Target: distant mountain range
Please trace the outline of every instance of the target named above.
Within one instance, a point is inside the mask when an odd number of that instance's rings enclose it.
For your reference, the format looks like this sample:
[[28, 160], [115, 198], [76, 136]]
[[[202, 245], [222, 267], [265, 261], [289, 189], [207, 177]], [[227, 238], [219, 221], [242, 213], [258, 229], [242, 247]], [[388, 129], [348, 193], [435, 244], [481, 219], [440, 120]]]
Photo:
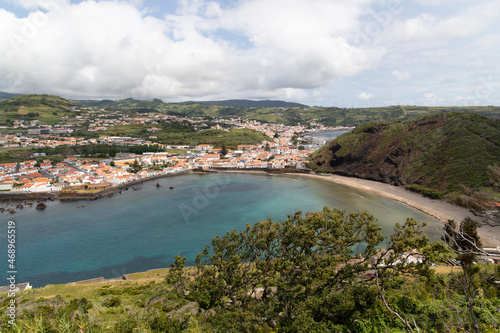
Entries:
[[103, 100], [72, 100], [72, 102], [85, 107], [111, 108], [139, 108], [152, 109], [161, 108], [168, 104], [159, 99], [145, 100], [139, 100], [131, 98], [125, 98], [127, 99], [115, 100], [111, 100], [107, 99]]
[[[357, 126], [369, 122], [388, 120], [396, 120], [401, 121], [427, 115], [452, 112], [465, 111], [472, 112], [493, 118], [500, 118], [500, 106], [457, 106], [443, 107], [407, 106], [401, 105], [363, 108], [311, 107], [301, 104], [275, 100], [265, 100], [259, 101], [242, 99], [238, 100], [204, 101], [189, 101], [177, 103], [165, 102], [159, 99], [141, 100], [130, 98], [118, 100], [67, 100], [58, 96], [46, 95], [19, 95], [0, 92], [0, 125], [4, 125], [7, 120], [17, 119], [29, 113], [36, 117], [40, 110], [44, 111], [44, 115], [40, 114], [41, 118], [53, 118], [61, 116], [66, 116], [71, 107], [89, 107], [116, 111], [138, 113], [159, 113], [177, 116], [199, 117], [244, 116], [251, 120], [267, 123], [279, 123], [287, 125], [307, 124], [313, 121], [328, 126]], [[279, 110], [279, 108], [286, 108], [286, 110]]]
[[20, 95], [18, 94], [14, 94], [2, 92], [0, 92], [0, 100], [10, 99], [11, 98]]
[[[213, 106], [240, 107], [251, 108], [261, 108], [292, 107], [308, 107], [302, 104], [276, 100], [266, 100], [258, 101], [242, 99], [240, 100], [203, 101], [189, 101], [174, 103], [170, 104], [187, 105], [195, 105], [195, 104]], [[122, 107], [127, 106], [131, 107], [152, 108], [157, 108], [168, 104], [159, 99], [145, 100], [139, 100], [131, 98], [119, 100], [72, 100], [77, 104], [88, 107]]]
[[[307, 105], [296, 103], [277, 100], [262, 100], [258, 101], [254, 100], [238, 99], [231, 100], [209, 101], [189, 101], [174, 103], [172, 104], [188, 105], [197, 104], [213, 106], [239, 107], [252, 108], [268, 108], [283, 107], [307, 107]], [[70, 100], [74, 103], [85, 107], [121, 107], [125, 105], [143, 108], [149, 108], [160, 107], [167, 103], [163, 102], [161, 99], [143, 100], [139, 100], [132, 98], [125, 98], [127, 99], [113, 100], [106, 99], [102, 100]], [[0, 90], [0, 100], [8, 99], [23, 94], [16, 94], [1, 92]]]
[[192, 104], [212, 105], [217, 106], [237, 107], [258, 108], [263, 108], [288, 107], [309, 107], [303, 104], [283, 101], [277, 100], [264, 100], [258, 101], [242, 99], [236, 99], [234, 100], [208, 101], [190, 101], [178, 103], [179, 104], [187, 105]]

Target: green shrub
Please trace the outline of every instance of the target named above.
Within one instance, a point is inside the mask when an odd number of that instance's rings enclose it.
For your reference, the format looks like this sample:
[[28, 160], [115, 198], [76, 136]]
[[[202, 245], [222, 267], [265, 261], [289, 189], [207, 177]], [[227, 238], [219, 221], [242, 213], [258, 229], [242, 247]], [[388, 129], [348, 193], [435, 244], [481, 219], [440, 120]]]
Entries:
[[82, 298], [76, 298], [70, 301], [69, 306], [68, 304], [67, 309], [70, 311], [74, 311], [78, 310], [82, 312], [82, 313], [86, 313], [93, 307], [92, 303], [85, 298], [84, 297]]
[[120, 321], [116, 324], [114, 328], [115, 332], [124, 333], [131, 333], [135, 332], [136, 327], [137, 329], [138, 324], [137, 320], [135, 318], [131, 317], [124, 320]]
[[107, 299], [101, 304], [104, 306], [109, 308], [113, 307], [117, 307], [121, 305], [121, 299], [118, 297], [112, 297]]
[[164, 313], [162, 313], [150, 319], [148, 323], [150, 328], [154, 332], [182, 332], [186, 328], [186, 324], [174, 319], [172, 319]]
[[442, 192], [438, 190], [425, 187], [415, 184], [411, 184], [413, 185], [409, 185], [405, 188], [413, 192], [415, 192], [421, 194], [426, 197], [428, 197], [434, 199], [442, 199], [444, 196]]

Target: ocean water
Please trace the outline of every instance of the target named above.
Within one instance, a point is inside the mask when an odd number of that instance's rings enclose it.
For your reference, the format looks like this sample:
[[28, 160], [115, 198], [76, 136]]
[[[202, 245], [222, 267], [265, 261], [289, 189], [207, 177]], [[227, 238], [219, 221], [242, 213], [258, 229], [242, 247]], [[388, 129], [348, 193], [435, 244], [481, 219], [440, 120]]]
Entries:
[[100, 277], [118, 278], [127, 273], [167, 267], [173, 261], [176, 254], [187, 256], [187, 264], [193, 264], [196, 256], [216, 235], [220, 236], [233, 229], [244, 229], [247, 223], [252, 224], [270, 217], [281, 221], [298, 210], [305, 211], [321, 210], [325, 206], [334, 207], [357, 212], [368, 211], [377, 218], [384, 234], [389, 236], [396, 222], [403, 223], [409, 216], [428, 224], [426, 231], [434, 240], [438, 237], [441, 229], [440, 222], [408, 206], [376, 195], [318, 179], [298, 176], [236, 173], [220, 173], [215, 174], [191, 174], [160, 179], [161, 188], [156, 188], [156, 182], [146, 182], [114, 196], [87, 202], [48, 202], [46, 210], [38, 211], [33, 208], [24, 208], [13, 215], [4, 213], [0, 215], [0, 248], [4, 248], [4, 276], [8, 270], [7, 253], [7, 221], [14, 221], [16, 225], [16, 266], [18, 282], [29, 282], [36, 287], [45, 285], [71, 282]]

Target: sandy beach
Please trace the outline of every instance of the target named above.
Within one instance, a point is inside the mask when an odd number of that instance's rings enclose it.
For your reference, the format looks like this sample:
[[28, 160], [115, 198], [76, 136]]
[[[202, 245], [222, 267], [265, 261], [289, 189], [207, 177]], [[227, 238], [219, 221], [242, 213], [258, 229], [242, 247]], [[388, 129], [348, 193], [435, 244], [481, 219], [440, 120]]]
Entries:
[[[365, 191], [369, 191], [388, 198], [398, 201], [415, 208], [431, 216], [444, 223], [450, 220], [461, 221], [467, 217], [474, 218], [474, 215], [466, 209], [458, 207], [444, 201], [427, 198], [417, 193], [412, 192], [404, 188], [374, 181], [355, 178], [329, 174], [325, 175], [321, 174], [298, 174], [294, 173], [288, 175], [311, 177], [324, 180], [351, 187], [354, 187]], [[500, 247], [500, 227], [483, 226], [477, 229], [483, 243], [483, 247]]]

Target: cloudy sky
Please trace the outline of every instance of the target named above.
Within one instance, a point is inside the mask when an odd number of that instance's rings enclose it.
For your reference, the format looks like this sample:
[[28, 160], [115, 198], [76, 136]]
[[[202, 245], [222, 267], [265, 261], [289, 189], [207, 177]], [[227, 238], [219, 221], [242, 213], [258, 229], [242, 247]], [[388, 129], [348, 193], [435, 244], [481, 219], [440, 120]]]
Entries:
[[250, 99], [279, 99], [313, 105], [350, 107], [404, 104], [415, 105], [500, 105], [500, 0], [178, 0], [0, 0], [0, 91], [16, 93], [49, 93], [69, 98], [92, 99], [135, 97], [141, 99], [160, 98], [168, 102], [189, 100]]

